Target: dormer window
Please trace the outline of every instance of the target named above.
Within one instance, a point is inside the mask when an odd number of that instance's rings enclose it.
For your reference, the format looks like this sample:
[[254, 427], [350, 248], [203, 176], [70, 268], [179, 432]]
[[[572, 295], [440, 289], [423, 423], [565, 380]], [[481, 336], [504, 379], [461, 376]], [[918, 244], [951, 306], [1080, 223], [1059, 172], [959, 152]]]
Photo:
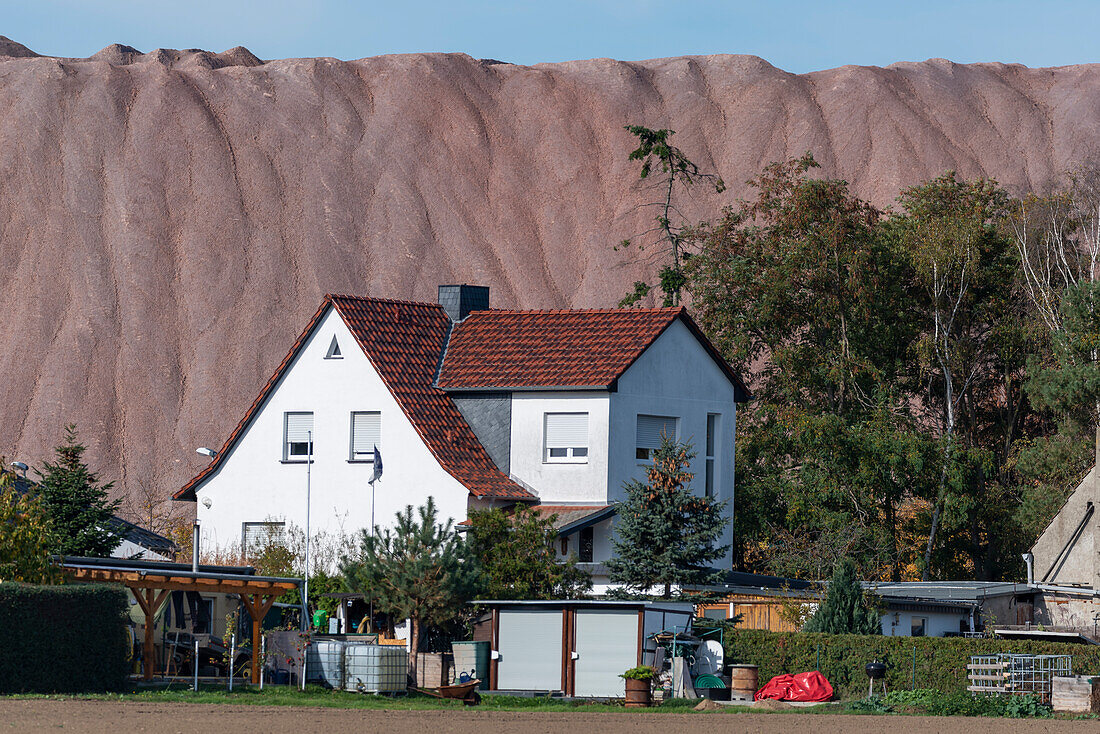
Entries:
[[544, 418], [544, 455], [543, 459], [545, 463], [586, 463], [588, 455], [588, 413], [545, 413]]
[[334, 335], [324, 358], [327, 359], [342, 359], [342, 353], [336, 336]]

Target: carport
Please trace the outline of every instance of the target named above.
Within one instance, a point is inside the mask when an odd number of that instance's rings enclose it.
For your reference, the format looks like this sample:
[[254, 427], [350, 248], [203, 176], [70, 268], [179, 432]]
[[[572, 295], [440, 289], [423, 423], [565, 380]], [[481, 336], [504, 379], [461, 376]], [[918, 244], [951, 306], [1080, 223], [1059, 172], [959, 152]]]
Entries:
[[689, 627], [693, 616], [693, 605], [689, 603], [643, 601], [555, 600], [551, 601], [480, 601], [475, 603], [491, 610], [475, 630], [475, 639], [489, 640], [492, 649], [488, 686], [493, 690], [559, 692], [569, 697], [614, 698], [625, 696], [625, 684], [619, 674], [637, 665], [652, 664], [655, 644], [650, 637], [663, 630], [683, 632]]

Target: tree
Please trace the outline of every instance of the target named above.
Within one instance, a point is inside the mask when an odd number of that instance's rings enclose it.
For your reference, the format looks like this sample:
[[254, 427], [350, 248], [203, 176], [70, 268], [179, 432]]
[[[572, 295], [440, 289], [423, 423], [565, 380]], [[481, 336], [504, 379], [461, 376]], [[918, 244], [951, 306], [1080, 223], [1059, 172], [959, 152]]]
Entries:
[[677, 442], [663, 435], [661, 447], [654, 452], [652, 463], [647, 470], [647, 483], [632, 479], [624, 485], [626, 500], [618, 505], [613, 544], [614, 554], [608, 565], [611, 581], [643, 593], [654, 587], [663, 587], [662, 598], [670, 598], [673, 585], [704, 585], [718, 582], [723, 574], [711, 568], [709, 564], [724, 555], [730, 546], [716, 546], [728, 522], [724, 514], [726, 503], [695, 495], [686, 486], [694, 476], [686, 470], [695, 455], [688, 444]]
[[109, 521], [117, 509], [120, 502], [107, 499], [114, 483], [100, 484], [98, 476], [82, 461], [86, 446], [79, 443], [75, 425], [70, 424], [65, 427], [65, 443], [55, 448], [56, 463], [45, 463], [43, 469], [36, 471], [40, 479], [37, 490], [43, 506], [51, 518], [55, 542], [54, 551], [60, 555], [108, 557], [121, 541], [120, 537], [111, 531]]
[[392, 529], [375, 527], [373, 532], [362, 530], [358, 558], [345, 560], [341, 568], [348, 588], [365, 596], [371, 594], [377, 608], [393, 617], [411, 619], [409, 670], [411, 677], [416, 680], [416, 655], [423, 625], [442, 625], [454, 618], [472, 597], [480, 581], [478, 569], [465, 542], [452, 528], [450, 521], [437, 523], [438, 511], [431, 497], [415, 511], [411, 505], [396, 514], [396, 526]]
[[[655, 219], [657, 226], [640, 236], [652, 236], [654, 240], [651, 244], [668, 260], [660, 266], [658, 275], [664, 306], [679, 306], [686, 279], [684, 265], [690, 254], [685, 248], [684, 231], [687, 223], [674, 202], [677, 186], [688, 188], [700, 181], [709, 182], [718, 194], [725, 190], [725, 184], [716, 174], [702, 172], [680, 149], [668, 141], [675, 131], [668, 129], [652, 129], [637, 125], [629, 125], [624, 128], [638, 139], [638, 147], [629, 154], [628, 160], [641, 162], [639, 179], [646, 180], [656, 172], [657, 178], [656, 187], [660, 192], [658, 200], [645, 205], [658, 207], [661, 211]], [[644, 281], [637, 281], [634, 290], [620, 301], [620, 306], [633, 305], [648, 295], [652, 287]], [[633, 243], [629, 238], [621, 242], [619, 247], [630, 247]], [[640, 251], [651, 245], [638, 244]]]
[[872, 635], [881, 634], [881, 616], [864, 593], [855, 566], [851, 559], [844, 559], [837, 567], [827, 590], [826, 598], [805, 627], [805, 631], [833, 634], [853, 634]]
[[14, 486], [14, 474], [0, 470], [0, 581], [13, 581], [39, 584], [60, 582], [60, 574], [50, 558], [53, 541], [50, 519], [40, 500], [34, 495], [20, 493]]
[[467, 539], [472, 555], [478, 559], [483, 579], [481, 594], [487, 599], [567, 599], [582, 598], [592, 587], [591, 575], [576, 566], [577, 560], [574, 555], [563, 561], [558, 560], [553, 546], [557, 536], [554, 526], [556, 516], [544, 517], [522, 506], [510, 515], [499, 509], [471, 512]]

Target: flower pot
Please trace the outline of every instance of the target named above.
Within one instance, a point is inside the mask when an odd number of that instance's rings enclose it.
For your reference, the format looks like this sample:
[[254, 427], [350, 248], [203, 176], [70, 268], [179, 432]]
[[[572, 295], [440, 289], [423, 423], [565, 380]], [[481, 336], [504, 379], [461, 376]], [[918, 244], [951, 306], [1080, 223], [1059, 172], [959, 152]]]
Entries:
[[625, 679], [625, 704], [627, 708], [649, 707], [651, 704], [651, 680]]

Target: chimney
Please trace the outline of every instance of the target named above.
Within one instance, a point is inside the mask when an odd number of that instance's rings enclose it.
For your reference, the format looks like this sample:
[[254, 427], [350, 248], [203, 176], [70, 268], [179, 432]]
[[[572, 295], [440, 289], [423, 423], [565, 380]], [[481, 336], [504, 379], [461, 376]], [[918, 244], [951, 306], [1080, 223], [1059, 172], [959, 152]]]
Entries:
[[489, 309], [489, 286], [459, 285], [439, 285], [438, 290], [438, 302], [444, 309], [453, 322], [459, 322], [465, 319], [471, 312]]
[[1029, 552], [1022, 554], [1026, 569], [1027, 584], [1030, 585], [1034, 583], [1034, 557], [1032, 553]]

